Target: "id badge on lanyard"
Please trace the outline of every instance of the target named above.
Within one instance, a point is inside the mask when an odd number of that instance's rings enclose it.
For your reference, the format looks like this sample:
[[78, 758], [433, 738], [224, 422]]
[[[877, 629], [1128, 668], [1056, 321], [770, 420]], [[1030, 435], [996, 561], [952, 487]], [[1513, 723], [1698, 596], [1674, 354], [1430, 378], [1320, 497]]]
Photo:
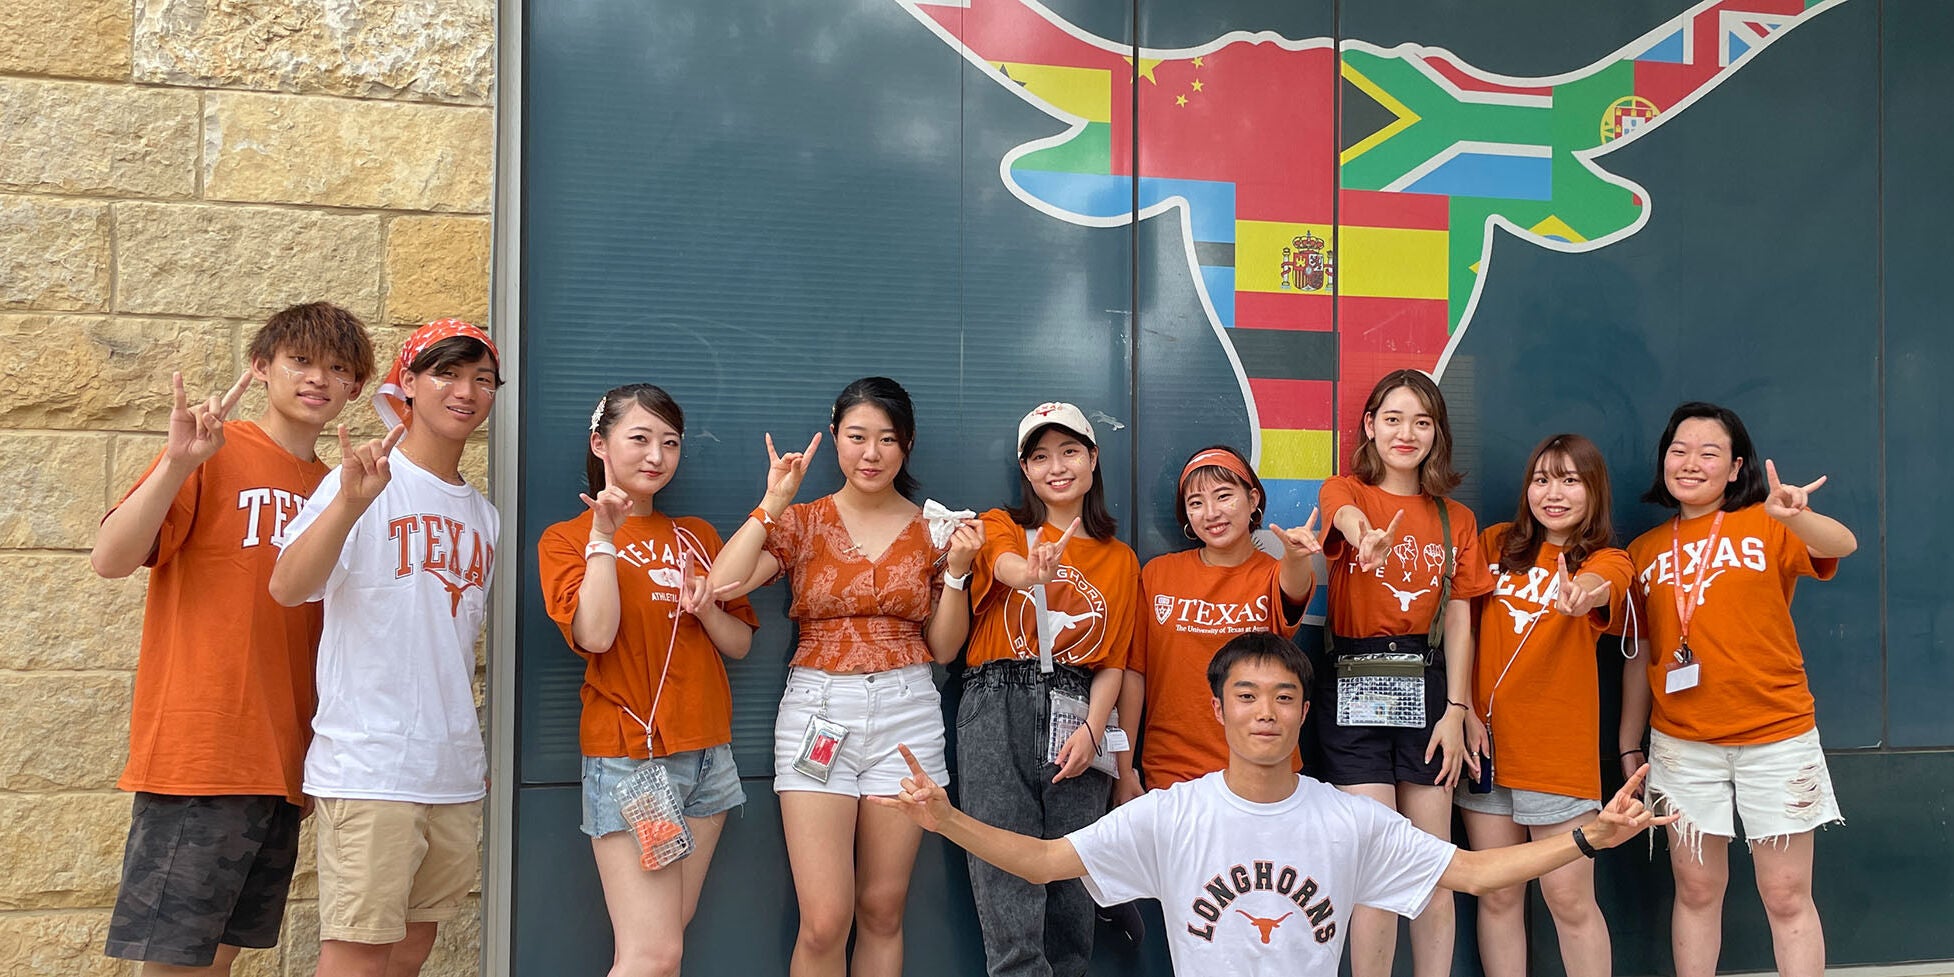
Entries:
[[1724, 513], [1718, 510], [1700, 553], [1694, 581], [1688, 588], [1682, 587], [1683, 569], [1680, 535], [1681, 515], [1677, 516], [1672, 531], [1671, 557], [1674, 575], [1672, 587], [1680, 630], [1679, 642], [1665, 673], [1665, 694], [1675, 694], [1696, 687], [1701, 682], [1701, 668], [1689, 644], [1689, 634], [1694, 615], [1703, 603], [1703, 588], [1709, 566], [1714, 559]]

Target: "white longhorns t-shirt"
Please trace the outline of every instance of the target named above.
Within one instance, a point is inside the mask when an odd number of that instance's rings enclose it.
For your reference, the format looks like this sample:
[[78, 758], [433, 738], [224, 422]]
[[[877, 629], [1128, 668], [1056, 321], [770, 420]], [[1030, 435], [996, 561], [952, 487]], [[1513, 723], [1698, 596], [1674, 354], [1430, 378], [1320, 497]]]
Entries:
[[[418, 467], [397, 449], [390, 455], [391, 481], [353, 527], [325, 585], [307, 599], [324, 601], [324, 628], [317, 660], [318, 705], [305, 764], [304, 789], [309, 796], [451, 803], [474, 801], [485, 797], [486, 758], [471, 684], [476, 665], [474, 646], [486, 614], [499, 525], [497, 511], [473, 486], [451, 484]], [[308, 530], [340, 491], [340, 469], [330, 471], [286, 533], [287, 545]]]
[[1285, 800], [1267, 805], [1248, 801], [1230, 791], [1221, 772], [1148, 793], [1113, 810], [1095, 824], [1066, 836], [1088, 870], [1083, 883], [1102, 906], [1150, 897], [1162, 902], [1175, 973], [1186, 975], [1321, 975], [1335, 977], [1353, 906], [1367, 905], [1410, 917], [1422, 912], [1457, 849], [1375, 801], [1347, 794], [1317, 780], [1299, 776], [1297, 790]]

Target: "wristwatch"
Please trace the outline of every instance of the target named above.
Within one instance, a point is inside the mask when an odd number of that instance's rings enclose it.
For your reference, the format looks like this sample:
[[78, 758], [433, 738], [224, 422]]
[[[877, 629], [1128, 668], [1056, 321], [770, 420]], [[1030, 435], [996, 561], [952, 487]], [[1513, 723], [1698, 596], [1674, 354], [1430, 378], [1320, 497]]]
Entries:
[[960, 591], [965, 591], [972, 574], [968, 571], [961, 575], [952, 575], [946, 570], [943, 576], [943, 581], [946, 587]]

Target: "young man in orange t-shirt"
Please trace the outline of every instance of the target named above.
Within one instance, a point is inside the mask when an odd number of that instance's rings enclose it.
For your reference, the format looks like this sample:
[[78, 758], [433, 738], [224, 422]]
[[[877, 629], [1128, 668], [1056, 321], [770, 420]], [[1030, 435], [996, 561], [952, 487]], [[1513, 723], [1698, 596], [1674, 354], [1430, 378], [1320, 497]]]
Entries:
[[[305, 800], [300, 777], [314, 703], [314, 657], [322, 623], [317, 607], [283, 609], [266, 593], [281, 534], [329, 469], [314, 456], [315, 441], [374, 371], [373, 351], [363, 323], [344, 308], [313, 302], [279, 311], [254, 337], [247, 353], [248, 369], [228, 392], [191, 405], [177, 373], [166, 446], [142, 478], [102, 522], [90, 558], [96, 573], [112, 579], [151, 567], [131, 717], [129, 758], [118, 787], [136, 792], [122, 878], [105, 948], [109, 956], [143, 961], [142, 973], [227, 972], [240, 948], [275, 946], [294, 867]], [[267, 388], [266, 408], [256, 420], [226, 420], [250, 386], [260, 381]]]

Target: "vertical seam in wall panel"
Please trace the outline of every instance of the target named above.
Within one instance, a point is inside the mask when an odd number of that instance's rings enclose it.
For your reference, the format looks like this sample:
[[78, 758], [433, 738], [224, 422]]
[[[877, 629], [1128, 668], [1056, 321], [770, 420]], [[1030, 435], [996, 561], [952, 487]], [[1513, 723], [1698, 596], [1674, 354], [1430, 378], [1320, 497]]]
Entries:
[[1879, 542], [1878, 590], [1880, 745], [1887, 748], [1892, 744], [1888, 695], [1888, 563], [1887, 423], [1886, 380], [1888, 366], [1886, 354], [1886, 318], [1884, 184], [1885, 141], [1884, 70], [1884, 0], [1875, 0], [1875, 224], [1876, 348], [1875, 352], [1876, 428], [1876, 529]]
[[[1332, 171], [1331, 234], [1329, 245], [1332, 255], [1340, 254], [1341, 208], [1341, 40], [1341, 14], [1342, 0], [1332, 0], [1330, 84], [1332, 123], [1330, 137], [1330, 167]], [[1341, 284], [1336, 284], [1331, 289], [1332, 313], [1331, 324], [1333, 369], [1330, 385], [1330, 473], [1338, 473], [1341, 457], [1339, 438], [1340, 401], [1342, 378], [1345, 367], [1341, 346]]]
[[1130, 0], [1131, 63], [1129, 108], [1131, 157], [1129, 181], [1129, 292], [1127, 361], [1128, 367], [1130, 420], [1134, 434], [1130, 439], [1129, 463], [1130, 541], [1137, 551], [1141, 545], [1141, 525], [1140, 436], [1142, 427], [1139, 416], [1140, 382], [1139, 345], [1142, 340], [1140, 303], [1139, 240], [1140, 118], [1137, 81], [1139, 77], [1141, 48], [1140, 37], [1140, 0]]

